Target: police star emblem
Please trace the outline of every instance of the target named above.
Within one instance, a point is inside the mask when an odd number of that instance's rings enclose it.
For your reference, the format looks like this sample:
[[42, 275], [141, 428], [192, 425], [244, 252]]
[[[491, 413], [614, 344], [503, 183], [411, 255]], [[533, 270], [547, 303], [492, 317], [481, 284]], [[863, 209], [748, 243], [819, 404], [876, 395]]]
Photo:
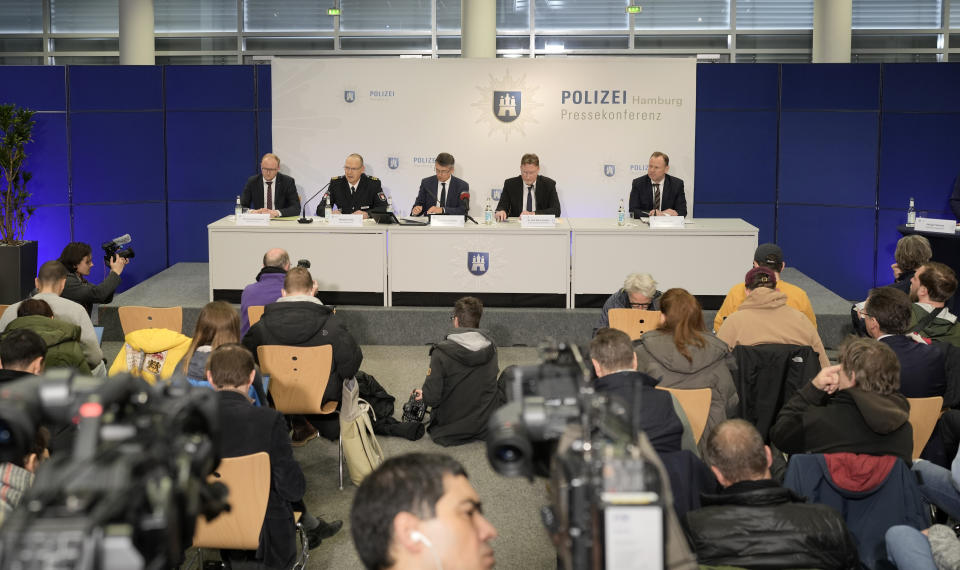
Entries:
[[493, 111], [495, 116], [499, 121], [507, 123], [511, 122], [517, 119], [521, 112], [521, 105], [522, 91], [493, 91]]
[[344, 98], [345, 102], [350, 103], [354, 102], [356, 99], [356, 92], [353, 90], [345, 90], [344, 93]]

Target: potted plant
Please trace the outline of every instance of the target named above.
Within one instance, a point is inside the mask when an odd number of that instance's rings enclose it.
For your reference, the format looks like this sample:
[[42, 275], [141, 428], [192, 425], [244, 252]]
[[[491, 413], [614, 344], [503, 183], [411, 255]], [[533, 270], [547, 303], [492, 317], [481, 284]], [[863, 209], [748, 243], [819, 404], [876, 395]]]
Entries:
[[25, 146], [32, 141], [34, 111], [11, 104], [1, 104], [0, 109], [0, 207], [0, 304], [9, 304], [23, 299], [32, 289], [37, 267], [37, 241], [23, 241], [26, 223], [35, 209], [27, 204], [30, 194], [26, 187], [33, 175], [24, 169], [27, 157]]

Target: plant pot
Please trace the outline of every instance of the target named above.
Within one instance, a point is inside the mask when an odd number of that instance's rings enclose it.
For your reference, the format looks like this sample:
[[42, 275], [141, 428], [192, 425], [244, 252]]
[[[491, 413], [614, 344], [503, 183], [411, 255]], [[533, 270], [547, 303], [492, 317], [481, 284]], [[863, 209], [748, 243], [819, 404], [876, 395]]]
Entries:
[[23, 300], [34, 288], [34, 281], [37, 273], [38, 241], [25, 241], [18, 245], [9, 245], [0, 243], [0, 304], [12, 304]]

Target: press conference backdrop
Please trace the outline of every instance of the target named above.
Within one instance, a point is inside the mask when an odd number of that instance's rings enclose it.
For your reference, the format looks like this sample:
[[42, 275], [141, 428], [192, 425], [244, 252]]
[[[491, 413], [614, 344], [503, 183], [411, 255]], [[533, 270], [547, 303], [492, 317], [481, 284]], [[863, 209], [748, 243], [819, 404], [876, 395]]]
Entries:
[[[656, 149], [670, 155], [670, 173], [685, 180], [688, 208], [693, 204], [696, 100], [696, 63], [694, 59], [502, 59], [480, 60], [442, 59], [338, 59], [279, 59], [272, 63], [273, 149], [283, 160], [282, 170], [295, 177], [302, 199], [307, 199], [334, 175], [342, 175], [345, 156], [352, 151], [364, 156], [367, 174], [379, 177], [397, 209], [409, 213], [422, 178], [433, 175], [436, 154], [447, 151], [456, 157], [456, 175], [471, 184], [471, 212], [479, 215], [488, 196], [496, 200], [505, 178], [518, 176], [521, 155], [531, 151], [540, 157], [541, 173], [556, 180], [564, 216], [614, 217], [620, 200], [628, 195], [631, 180], [645, 173], [649, 156]], [[306, 206], [312, 211], [319, 197]]]

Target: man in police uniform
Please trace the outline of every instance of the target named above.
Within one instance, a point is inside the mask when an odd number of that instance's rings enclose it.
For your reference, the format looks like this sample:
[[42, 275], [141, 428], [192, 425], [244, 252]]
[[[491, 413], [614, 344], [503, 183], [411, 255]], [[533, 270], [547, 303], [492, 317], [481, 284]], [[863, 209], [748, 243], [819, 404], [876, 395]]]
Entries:
[[350, 155], [345, 159], [344, 170], [345, 174], [331, 179], [328, 195], [320, 202], [316, 212], [317, 216], [323, 216], [327, 201], [331, 200], [334, 211], [344, 214], [360, 214], [364, 218], [369, 218], [369, 212], [385, 212], [387, 205], [386, 197], [382, 189], [381, 182], [378, 178], [366, 175], [362, 156], [355, 153]]

